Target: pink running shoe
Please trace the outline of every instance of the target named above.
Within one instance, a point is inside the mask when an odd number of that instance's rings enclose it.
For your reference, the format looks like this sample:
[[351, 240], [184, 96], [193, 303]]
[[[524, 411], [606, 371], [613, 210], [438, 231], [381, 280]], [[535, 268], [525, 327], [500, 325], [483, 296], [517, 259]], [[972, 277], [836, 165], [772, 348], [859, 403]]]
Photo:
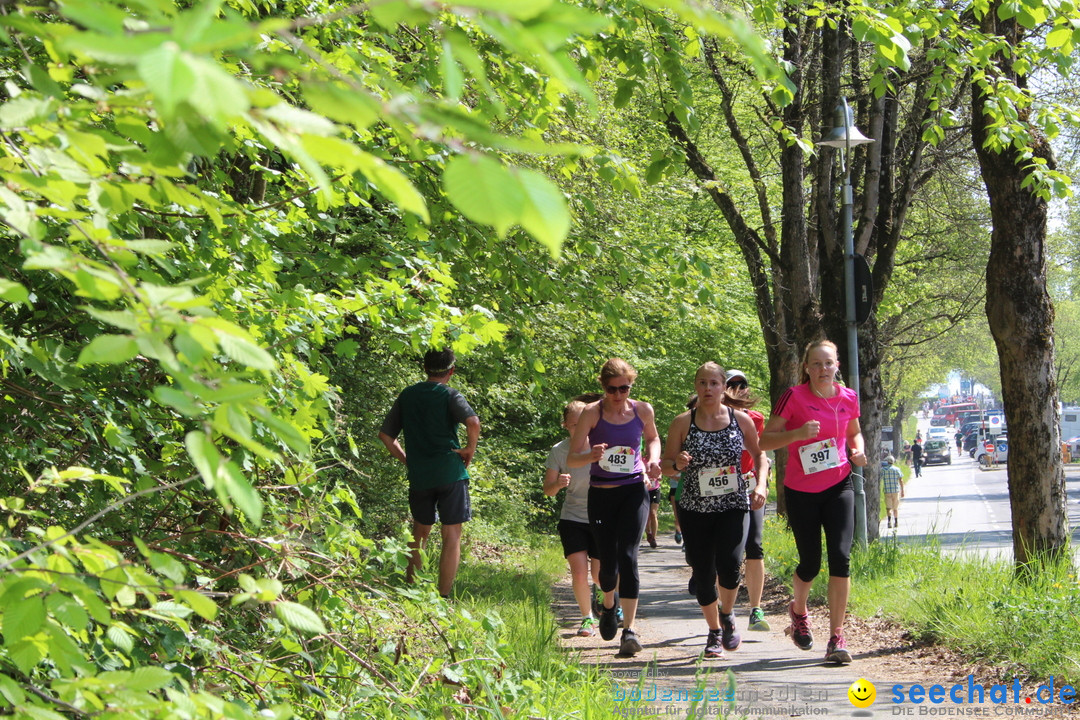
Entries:
[[791, 623], [789, 627], [785, 629], [785, 634], [790, 635], [797, 647], [803, 650], [810, 650], [813, 646], [813, 637], [810, 626], [808, 613], [800, 614], [796, 614], [793, 609], [794, 603], [789, 603], [789, 616]]

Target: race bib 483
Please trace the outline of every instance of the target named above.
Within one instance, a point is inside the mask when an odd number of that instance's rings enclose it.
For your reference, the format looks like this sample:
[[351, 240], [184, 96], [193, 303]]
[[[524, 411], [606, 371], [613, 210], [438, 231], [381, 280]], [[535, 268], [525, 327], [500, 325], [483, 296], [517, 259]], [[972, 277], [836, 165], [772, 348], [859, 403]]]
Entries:
[[598, 462], [599, 466], [604, 470], [609, 472], [623, 474], [629, 474], [634, 471], [635, 461], [635, 452], [632, 447], [624, 446], [611, 446], [606, 449]]

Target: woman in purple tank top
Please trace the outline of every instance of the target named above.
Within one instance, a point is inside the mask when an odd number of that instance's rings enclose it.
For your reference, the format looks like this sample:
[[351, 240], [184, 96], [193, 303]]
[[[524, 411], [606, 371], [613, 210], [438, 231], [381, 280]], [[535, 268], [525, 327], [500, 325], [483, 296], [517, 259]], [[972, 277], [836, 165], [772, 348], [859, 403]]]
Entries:
[[601, 369], [599, 380], [606, 393], [601, 400], [586, 406], [572, 435], [568, 466], [579, 467], [591, 464], [591, 478], [588, 500], [589, 523], [596, 542], [600, 565], [599, 578], [604, 597], [599, 623], [600, 636], [605, 640], [613, 639], [617, 631], [616, 606], [616, 585], [619, 591], [618, 597], [624, 616], [624, 629], [620, 644], [620, 654], [631, 655], [641, 651], [642, 647], [633, 630], [639, 591], [637, 553], [647, 518], [649, 501], [645, 478], [659, 480], [661, 447], [653, 409], [648, 403], [629, 400], [629, 392], [637, 376], [636, 370], [623, 360], [614, 358], [607, 361]]

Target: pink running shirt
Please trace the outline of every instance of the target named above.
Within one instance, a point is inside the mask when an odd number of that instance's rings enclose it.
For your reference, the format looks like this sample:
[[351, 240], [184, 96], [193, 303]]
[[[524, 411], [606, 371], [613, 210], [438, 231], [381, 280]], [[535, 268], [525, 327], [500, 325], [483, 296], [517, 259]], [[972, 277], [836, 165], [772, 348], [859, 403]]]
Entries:
[[[847, 428], [851, 418], [858, 418], [860, 414], [858, 398], [853, 390], [836, 384], [837, 394], [831, 398], [819, 398], [806, 383], [789, 388], [782, 394], [773, 410], [773, 414], [786, 419], [786, 430], [797, 429], [812, 419], [821, 423], [818, 435], [815, 439], [795, 441], [788, 445], [788, 460], [784, 480], [785, 487], [804, 492], [821, 492], [844, 480], [850, 472], [851, 468], [847, 456]], [[805, 470], [800, 448], [829, 439], [834, 439], [838, 453], [838, 465], [808, 474]]]

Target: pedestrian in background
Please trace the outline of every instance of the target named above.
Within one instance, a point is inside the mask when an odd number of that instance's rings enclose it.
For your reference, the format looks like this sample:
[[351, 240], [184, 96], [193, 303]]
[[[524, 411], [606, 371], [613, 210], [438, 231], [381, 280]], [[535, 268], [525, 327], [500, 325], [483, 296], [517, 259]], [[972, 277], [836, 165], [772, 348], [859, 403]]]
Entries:
[[[469, 474], [467, 469], [476, 451], [480, 430], [479, 418], [459, 391], [447, 385], [455, 370], [456, 360], [453, 352], [448, 349], [427, 351], [422, 362], [428, 379], [402, 390], [383, 422], [378, 436], [392, 456], [406, 465], [409, 485], [409, 505], [413, 520], [413, 541], [408, 544], [413, 551], [406, 573], [407, 582], [412, 582], [421, 561], [420, 554], [436, 521], [441, 521], [442, 550], [440, 558], [438, 588], [442, 597], [449, 597], [460, 561], [460, 543], [463, 523], [471, 519], [471, 507], [468, 486]], [[467, 443], [465, 449], [460, 447], [457, 431], [458, 424], [466, 425]], [[403, 430], [405, 442], [404, 449], [396, 438]]]
[[884, 491], [887, 516], [887, 528], [898, 527], [898, 511], [900, 500], [904, 494], [904, 487], [902, 471], [894, 465], [894, 458], [889, 454], [882, 463], [881, 476], [882, 486]]

